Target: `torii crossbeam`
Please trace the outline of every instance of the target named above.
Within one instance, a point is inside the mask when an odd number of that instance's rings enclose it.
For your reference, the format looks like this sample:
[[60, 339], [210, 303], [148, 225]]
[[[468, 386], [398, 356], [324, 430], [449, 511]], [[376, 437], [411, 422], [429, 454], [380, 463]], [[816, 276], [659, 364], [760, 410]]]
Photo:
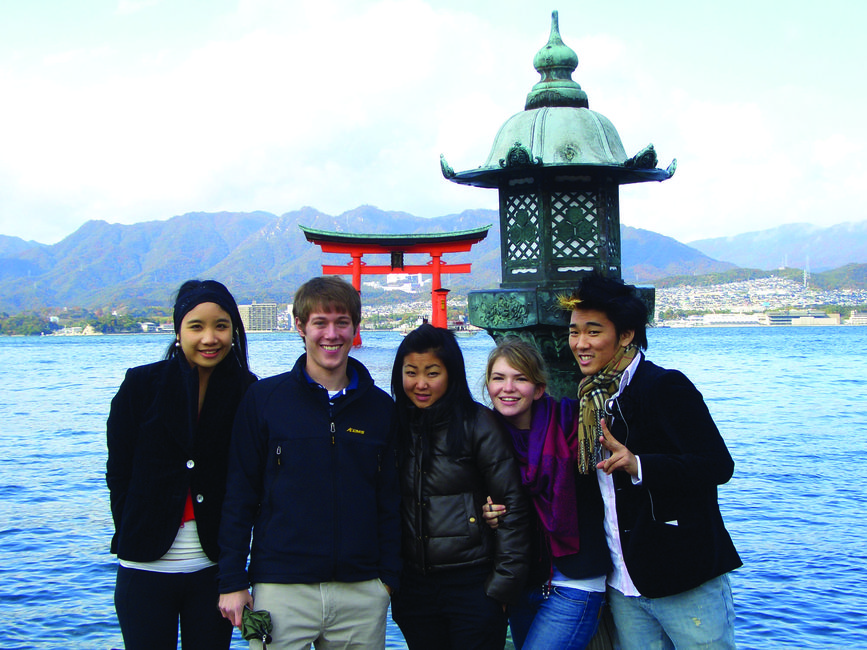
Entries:
[[[361, 293], [361, 275], [379, 275], [397, 273], [419, 273], [432, 275], [432, 301], [431, 324], [443, 328], [448, 327], [446, 299], [447, 290], [441, 287], [441, 274], [471, 273], [471, 263], [449, 264], [441, 260], [444, 253], [469, 252], [472, 246], [486, 238], [490, 224], [476, 229], [446, 233], [422, 234], [355, 234], [318, 230], [299, 225], [308, 241], [321, 247], [323, 252], [330, 253], [348, 254], [353, 258], [346, 266], [322, 264], [323, 274], [352, 275], [352, 286]], [[368, 265], [362, 261], [363, 254], [389, 254], [391, 265]], [[407, 254], [429, 254], [431, 259], [426, 265], [406, 265], [403, 258]], [[355, 345], [361, 344], [360, 335], [356, 338]]]

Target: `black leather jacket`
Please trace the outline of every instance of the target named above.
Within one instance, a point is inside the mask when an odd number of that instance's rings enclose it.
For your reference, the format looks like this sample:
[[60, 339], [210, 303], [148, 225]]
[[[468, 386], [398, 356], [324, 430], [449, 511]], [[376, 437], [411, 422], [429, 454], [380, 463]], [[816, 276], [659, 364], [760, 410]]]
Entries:
[[[446, 441], [450, 412], [434, 407], [413, 412], [410, 435], [402, 436], [400, 479], [401, 483], [402, 547], [405, 568], [416, 573], [429, 574], [462, 568], [492, 566], [485, 585], [487, 595], [500, 602], [514, 602], [524, 585], [528, 571], [529, 501], [522, 487], [518, 466], [514, 458], [511, 441], [490, 410], [480, 404], [476, 414], [465, 428], [463, 451], [456, 457], [448, 454]], [[505, 503], [509, 514], [503, 518], [497, 531], [492, 531], [483, 521], [482, 508], [489, 494], [495, 503]]]

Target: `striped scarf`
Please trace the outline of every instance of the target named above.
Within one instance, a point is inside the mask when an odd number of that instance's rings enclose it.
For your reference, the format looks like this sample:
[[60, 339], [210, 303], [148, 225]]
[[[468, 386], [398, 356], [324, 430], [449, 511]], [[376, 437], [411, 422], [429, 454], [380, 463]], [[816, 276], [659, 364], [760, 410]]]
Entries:
[[596, 470], [598, 440], [602, 434], [600, 420], [605, 411], [605, 402], [617, 391], [621, 375], [630, 365], [638, 353], [638, 347], [631, 344], [625, 347], [620, 347], [615, 355], [601, 371], [582, 380], [579, 386], [578, 396], [581, 419], [579, 431], [578, 469], [584, 475]]

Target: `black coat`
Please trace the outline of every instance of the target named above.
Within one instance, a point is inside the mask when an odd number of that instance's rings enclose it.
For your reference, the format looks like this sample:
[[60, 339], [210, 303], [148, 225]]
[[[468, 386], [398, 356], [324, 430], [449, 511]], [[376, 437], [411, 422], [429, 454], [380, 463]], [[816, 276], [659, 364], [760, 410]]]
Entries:
[[[524, 585], [528, 573], [529, 502], [523, 488], [517, 463], [514, 458], [511, 440], [488, 408], [479, 405], [477, 415], [466, 427], [462, 454], [456, 457], [447, 453], [447, 420], [431, 422], [438, 414], [445, 419], [449, 414], [433, 407], [414, 413], [410, 435], [402, 435], [400, 461], [402, 544], [405, 569], [424, 574], [474, 567], [493, 567], [484, 585], [487, 595], [500, 602], [514, 602]], [[495, 503], [506, 504], [508, 513], [495, 533], [483, 520], [482, 509], [489, 494]]]
[[637, 487], [626, 472], [613, 473], [620, 539], [628, 572], [634, 584], [642, 595], [653, 598], [681, 593], [738, 567], [742, 564], [723, 522], [717, 499], [717, 486], [726, 483], [733, 475], [734, 463], [700, 393], [685, 375], [677, 371], [663, 369], [642, 358], [632, 379], [610, 409], [614, 413], [611, 433], [634, 454], [640, 457], [643, 482]]
[[201, 413], [198, 417], [198, 370], [190, 367], [182, 354], [172, 359], [130, 369], [112, 402], [107, 425], [108, 458], [106, 472], [115, 529], [110, 551], [125, 560], [143, 562], [158, 560], [170, 549], [181, 523], [187, 496], [191, 492], [199, 539], [208, 558], [217, 562], [219, 553], [217, 540], [221, 509], [225, 491], [229, 441], [235, 412], [246, 389], [256, 378], [251, 374], [244, 375], [232, 357], [216, 368], [211, 376]]

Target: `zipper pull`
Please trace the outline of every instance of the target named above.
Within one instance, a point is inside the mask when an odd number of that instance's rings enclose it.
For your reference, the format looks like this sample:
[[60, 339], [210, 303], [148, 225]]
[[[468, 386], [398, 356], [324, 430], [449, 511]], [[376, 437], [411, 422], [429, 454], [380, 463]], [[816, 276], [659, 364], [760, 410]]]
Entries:
[[282, 465], [281, 460], [282, 447], [278, 445], [276, 449], [277, 461], [278, 466]]
[[334, 422], [332, 421], [330, 424], [332, 445], [336, 444], [335, 443], [335, 437], [336, 427]]

